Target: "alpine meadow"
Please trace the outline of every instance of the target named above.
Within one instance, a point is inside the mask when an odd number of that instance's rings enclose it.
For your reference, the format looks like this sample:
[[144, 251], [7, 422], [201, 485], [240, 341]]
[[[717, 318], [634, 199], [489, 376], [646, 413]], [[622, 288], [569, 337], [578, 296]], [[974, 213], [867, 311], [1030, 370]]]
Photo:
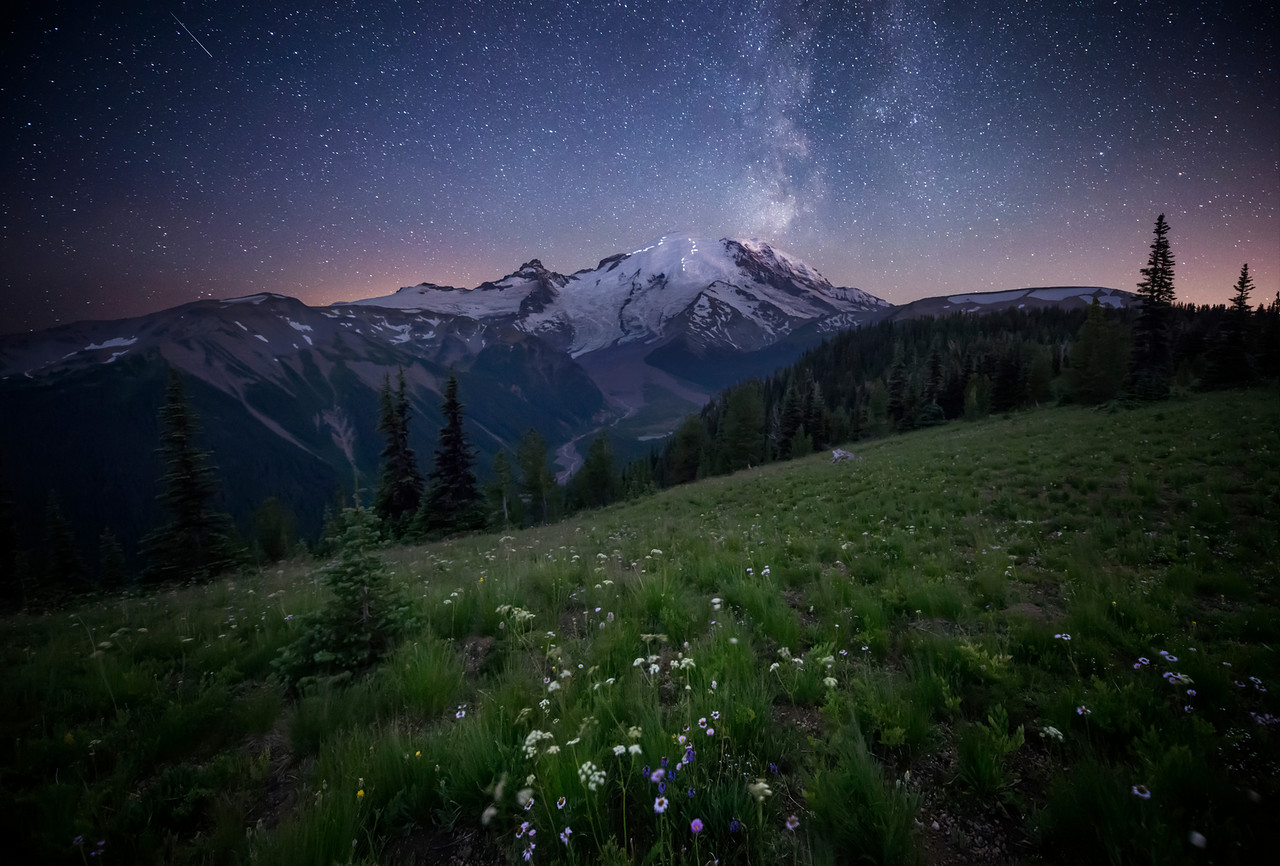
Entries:
[[[814, 455], [673, 488], [549, 525], [416, 545], [378, 546], [372, 512], [348, 510], [331, 557], [295, 559], [206, 583], [117, 595], [4, 620], [3, 822], [22, 862], [323, 863], [565, 862], [666, 863], [1254, 862], [1273, 842], [1277, 771], [1276, 557], [1280, 539], [1280, 402], [1273, 387], [1191, 394], [1133, 407], [1058, 407], [939, 426], [853, 445], [854, 460]], [[343, 624], [380, 630], [307, 659], [292, 650]], [[387, 604], [359, 623], [371, 592]]]

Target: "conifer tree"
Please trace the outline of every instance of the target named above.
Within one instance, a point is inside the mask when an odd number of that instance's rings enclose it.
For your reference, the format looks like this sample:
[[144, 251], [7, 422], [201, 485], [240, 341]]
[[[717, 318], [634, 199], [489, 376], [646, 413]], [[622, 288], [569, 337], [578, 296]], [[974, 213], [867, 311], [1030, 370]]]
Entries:
[[505, 449], [495, 456], [493, 464], [493, 478], [485, 487], [485, 495], [489, 517], [488, 523], [491, 528], [506, 529], [514, 523], [519, 523], [518, 508], [520, 504], [519, 499], [512, 495], [514, 490], [514, 476], [510, 460]]
[[1247, 384], [1257, 377], [1257, 361], [1251, 349], [1251, 312], [1249, 297], [1253, 286], [1247, 263], [1242, 268], [1238, 281], [1233, 287], [1236, 291], [1224, 316], [1211, 338], [1207, 352], [1203, 385], [1208, 388], [1223, 388]]
[[416, 515], [421, 505], [424, 482], [408, 439], [409, 409], [404, 371], [400, 369], [396, 391], [392, 390], [389, 377], [385, 379], [381, 399], [381, 414], [378, 429], [387, 439], [381, 454], [383, 461], [379, 484], [375, 498], [374, 511], [384, 521], [394, 535], [402, 534], [407, 520]]
[[602, 432], [592, 441], [582, 467], [573, 478], [573, 487], [579, 507], [599, 508], [618, 500], [620, 489], [620, 480], [615, 466], [612, 448], [607, 435]]
[[1159, 399], [1168, 395], [1170, 371], [1172, 363], [1169, 329], [1172, 304], [1174, 300], [1174, 262], [1168, 238], [1169, 226], [1165, 220], [1164, 214], [1160, 214], [1156, 223], [1147, 266], [1139, 270], [1144, 279], [1137, 284], [1141, 306], [1133, 332], [1134, 339], [1131, 375], [1133, 394], [1141, 399]]
[[527, 506], [527, 518], [531, 525], [545, 524], [552, 519], [552, 499], [556, 492], [556, 483], [554, 475], [547, 464], [545, 439], [535, 430], [529, 429], [517, 447], [516, 460], [520, 470], [520, 492]]
[[1108, 320], [1096, 297], [1090, 307], [1087, 320], [1081, 327], [1070, 352], [1067, 376], [1070, 398], [1077, 403], [1092, 405], [1106, 402], [1117, 397], [1122, 389], [1125, 365], [1129, 350], [1127, 338], [1121, 325]]
[[56, 599], [68, 593], [83, 589], [86, 582], [83, 564], [76, 547], [76, 541], [70, 523], [64, 515], [55, 493], [51, 491], [47, 501], [45, 516], [45, 572], [41, 594], [51, 599]]
[[419, 523], [426, 533], [434, 536], [454, 534], [479, 528], [483, 523], [476, 478], [472, 469], [474, 453], [469, 446], [462, 425], [462, 404], [458, 398], [458, 380], [452, 374], [447, 382], [442, 410], [445, 424], [440, 431], [434, 467], [430, 475], [430, 490], [420, 509]]
[[230, 518], [213, 507], [217, 492], [216, 473], [210, 463], [209, 452], [197, 448], [198, 422], [186, 398], [181, 376], [171, 368], [165, 402], [160, 412], [162, 431], [159, 451], [164, 467], [159, 498], [167, 521], [144, 539], [143, 544], [148, 562], [147, 578], [154, 581], [205, 581], [230, 568], [235, 561]]
[[99, 538], [99, 567], [98, 578], [99, 588], [106, 591], [113, 591], [122, 588], [125, 582], [125, 562], [124, 551], [114, 533], [109, 529], [104, 529]]
[[390, 586], [388, 572], [376, 551], [379, 541], [377, 518], [367, 508], [344, 509], [340, 521], [343, 528], [337, 561], [321, 569], [318, 575], [333, 595], [324, 608], [306, 617], [298, 638], [283, 649], [273, 665], [290, 685], [300, 689], [317, 680], [342, 680], [371, 667], [387, 654], [410, 622], [406, 601]]

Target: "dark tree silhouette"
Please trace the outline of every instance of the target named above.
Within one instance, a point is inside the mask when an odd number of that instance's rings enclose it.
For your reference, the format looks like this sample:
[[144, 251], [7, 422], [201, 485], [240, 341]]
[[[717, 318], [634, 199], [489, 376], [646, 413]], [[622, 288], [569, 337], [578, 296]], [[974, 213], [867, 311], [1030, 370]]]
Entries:
[[469, 447], [462, 425], [462, 404], [458, 398], [458, 380], [452, 374], [447, 382], [442, 410], [445, 423], [440, 432], [434, 467], [430, 474], [430, 488], [419, 512], [420, 527], [430, 536], [442, 536], [480, 528], [484, 521], [473, 465], [474, 453]]
[[407, 521], [416, 515], [421, 505], [424, 482], [408, 439], [409, 409], [404, 372], [400, 369], [396, 391], [392, 391], [389, 377], [385, 380], [381, 398], [381, 414], [378, 429], [387, 438], [381, 455], [383, 459], [380, 481], [375, 497], [374, 511], [385, 523], [392, 535], [402, 535]]
[[214, 508], [217, 491], [216, 473], [210, 462], [209, 452], [197, 449], [198, 422], [187, 400], [181, 378], [176, 370], [171, 369], [164, 405], [160, 411], [162, 430], [159, 452], [164, 466], [159, 499], [168, 520], [144, 539], [143, 546], [148, 565], [145, 578], [152, 581], [205, 581], [235, 565], [235, 554], [231, 539], [231, 522], [228, 516]]
[[1135, 397], [1148, 400], [1164, 398], [1168, 394], [1171, 365], [1170, 313], [1174, 299], [1174, 262], [1168, 237], [1170, 227], [1161, 213], [1156, 222], [1147, 266], [1139, 271], [1144, 278], [1137, 285], [1141, 306], [1133, 331], [1133, 352], [1131, 368], [1131, 386]]

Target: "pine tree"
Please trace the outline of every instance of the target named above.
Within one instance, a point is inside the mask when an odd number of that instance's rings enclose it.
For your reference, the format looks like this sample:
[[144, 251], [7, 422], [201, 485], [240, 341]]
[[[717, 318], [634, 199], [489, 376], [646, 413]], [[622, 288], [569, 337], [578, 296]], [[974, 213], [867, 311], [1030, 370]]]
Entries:
[[1078, 403], [1089, 405], [1104, 403], [1118, 397], [1123, 387], [1125, 363], [1129, 353], [1128, 341], [1122, 325], [1108, 320], [1096, 297], [1091, 304], [1086, 322], [1081, 327], [1069, 354], [1069, 366], [1066, 372], [1070, 399]]
[[553, 519], [552, 505], [556, 484], [554, 476], [547, 464], [547, 447], [544, 439], [535, 429], [529, 429], [517, 447], [516, 461], [520, 471], [519, 489], [526, 508], [526, 516], [531, 525], [545, 524]]
[[123, 587], [125, 582], [125, 562], [124, 551], [114, 533], [109, 529], [104, 529], [99, 538], [99, 565], [98, 580], [99, 588], [105, 591], [114, 591]]
[[424, 483], [408, 439], [409, 410], [404, 373], [403, 368], [399, 372], [397, 389], [393, 393], [388, 376], [381, 394], [381, 414], [378, 429], [387, 439], [381, 454], [383, 462], [374, 508], [376, 514], [390, 529], [393, 535], [402, 535], [405, 522], [417, 513], [421, 505]]
[[494, 457], [492, 477], [491, 481], [485, 485], [484, 494], [487, 503], [488, 519], [487, 523], [490, 528], [506, 530], [519, 518], [512, 513], [520, 503], [512, 494], [514, 490], [514, 477], [510, 461], [506, 451], [501, 451]]
[[599, 508], [618, 500], [620, 490], [620, 480], [615, 465], [613, 452], [608, 436], [602, 433], [592, 441], [582, 467], [574, 477], [573, 482], [574, 493], [579, 506], [589, 508]]
[[1208, 388], [1224, 388], [1251, 383], [1257, 376], [1258, 363], [1251, 349], [1251, 321], [1252, 313], [1249, 303], [1249, 296], [1253, 288], [1252, 280], [1246, 263], [1242, 268], [1239, 279], [1233, 287], [1236, 291], [1224, 316], [1211, 338], [1206, 354], [1206, 361], [1203, 385]]
[[40, 593], [51, 600], [56, 600], [69, 593], [84, 589], [87, 582], [82, 560], [76, 549], [76, 542], [71, 525], [64, 515], [55, 493], [51, 491], [47, 501], [45, 516], [45, 557], [44, 580]]
[[1253, 282], [1248, 270], [1248, 264], [1244, 263], [1240, 275], [1235, 285], [1236, 293], [1231, 300], [1231, 308], [1234, 313], [1248, 314], [1251, 310], [1249, 303], [1249, 297], [1254, 287]]
[[763, 396], [757, 383], [749, 382], [733, 389], [726, 398], [723, 424], [718, 443], [719, 458], [717, 470], [725, 472], [732, 472], [744, 468], [761, 465], [764, 461], [765, 451], [764, 425], [765, 415]]
[[143, 544], [148, 564], [147, 578], [153, 581], [205, 581], [232, 567], [235, 561], [230, 518], [213, 507], [217, 491], [216, 477], [208, 452], [197, 448], [198, 422], [187, 401], [181, 379], [176, 370], [171, 370], [164, 405], [160, 412], [162, 431], [159, 449], [164, 467], [159, 498], [168, 521], [144, 539]]
[[321, 569], [318, 575], [333, 595], [324, 608], [306, 617], [298, 638], [283, 649], [273, 665], [289, 684], [301, 690], [310, 682], [323, 679], [341, 680], [371, 667], [389, 652], [397, 638], [405, 632], [410, 620], [405, 601], [391, 586], [386, 568], [376, 552], [379, 541], [377, 518], [367, 508], [349, 508], [342, 513], [340, 521], [344, 528], [337, 561]]
[[1134, 339], [1131, 375], [1133, 394], [1141, 399], [1159, 399], [1168, 395], [1172, 360], [1169, 331], [1171, 310], [1174, 299], [1174, 261], [1168, 239], [1169, 227], [1162, 213], [1156, 223], [1147, 266], [1139, 270], [1144, 279], [1137, 284], [1141, 305], [1133, 333]]
[[426, 533], [433, 536], [447, 535], [480, 528], [483, 524], [476, 478], [472, 469], [474, 453], [469, 447], [462, 425], [462, 404], [458, 398], [458, 380], [452, 374], [447, 382], [442, 410], [445, 422], [440, 432], [434, 467], [430, 475], [430, 490], [420, 509], [419, 524]]

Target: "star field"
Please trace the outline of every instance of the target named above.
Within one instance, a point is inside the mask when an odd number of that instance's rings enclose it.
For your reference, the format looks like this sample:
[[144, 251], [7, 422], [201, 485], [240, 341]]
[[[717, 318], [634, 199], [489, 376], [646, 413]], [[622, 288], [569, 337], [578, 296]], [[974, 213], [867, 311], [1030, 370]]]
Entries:
[[1280, 289], [1280, 127], [1275, 40], [1280, 21], [1268, 2], [1214, 3], [1092, 0], [1077, 3], [740, 0], [506, 2], [206, 3], [117, 5], [67, 2], [9, 17], [0, 83], [6, 129], [0, 207], [0, 333], [41, 328], [63, 321], [136, 315], [197, 299], [274, 291], [317, 304], [382, 294], [423, 281], [468, 287], [507, 274], [532, 257], [565, 274], [669, 232], [762, 238], [806, 260], [835, 284], [860, 287], [895, 303], [943, 293], [1075, 284], [1134, 289], [1159, 212], [1171, 223], [1178, 300], [1222, 304], [1246, 261], [1263, 301]]

